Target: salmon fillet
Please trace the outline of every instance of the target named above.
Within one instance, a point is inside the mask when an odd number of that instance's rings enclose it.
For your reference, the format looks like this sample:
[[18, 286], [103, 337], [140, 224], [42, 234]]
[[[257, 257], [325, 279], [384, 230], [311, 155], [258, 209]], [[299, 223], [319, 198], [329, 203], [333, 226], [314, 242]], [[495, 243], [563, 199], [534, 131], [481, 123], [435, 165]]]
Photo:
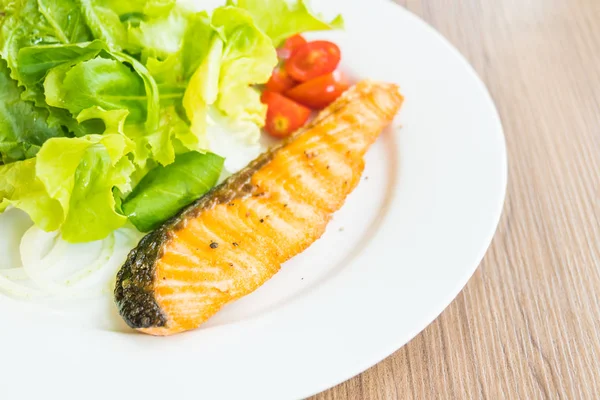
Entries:
[[279, 270], [282, 263], [303, 251], [323, 234], [332, 214], [342, 206], [347, 196], [357, 186], [364, 167], [364, 154], [382, 131], [393, 119], [404, 101], [396, 85], [364, 81], [353, 87], [322, 112], [308, 125], [283, 142], [262, 155], [241, 171], [183, 210], [176, 216], [141, 240], [117, 275], [115, 298], [120, 314], [130, 327], [151, 335], [170, 335], [196, 328], [220, 310], [224, 305], [256, 290]]

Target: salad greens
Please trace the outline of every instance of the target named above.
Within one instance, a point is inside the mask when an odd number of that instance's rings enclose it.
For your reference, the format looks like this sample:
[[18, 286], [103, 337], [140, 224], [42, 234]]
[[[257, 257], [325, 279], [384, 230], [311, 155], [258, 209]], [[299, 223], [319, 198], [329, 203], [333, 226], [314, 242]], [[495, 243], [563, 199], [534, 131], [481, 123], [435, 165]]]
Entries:
[[173, 216], [182, 208], [208, 192], [216, 183], [224, 161], [222, 157], [211, 153], [201, 154], [197, 152], [188, 152], [177, 156], [175, 162], [166, 166], [159, 166], [153, 169], [146, 175], [122, 204], [122, 209], [127, 216], [141, 231], [146, 232], [157, 228], [160, 223]]
[[303, 0], [228, 0], [226, 4], [211, 11], [193, 11], [171, 0], [0, 0], [0, 213], [10, 206], [24, 210], [39, 227], [47, 231], [59, 230], [68, 242], [84, 242], [102, 239], [130, 220], [141, 232], [152, 229], [213, 187], [222, 176], [239, 168], [260, 150], [259, 139], [266, 111], [255, 86], [266, 82], [277, 62], [276, 47], [288, 36], [306, 31], [340, 28], [343, 22], [340, 16], [329, 22], [310, 11]]
[[312, 13], [304, 0], [289, 2], [278, 0], [227, 0], [227, 4], [246, 10], [251, 14], [259, 27], [264, 32], [269, 36], [277, 47], [287, 38], [302, 32], [343, 28], [343, 19], [340, 14], [329, 23], [321, 17]]
[[21, 99], [22, 90], [18, 87], [17, 82], [10, 78], [10, 73], [4, 61], [0, 60], [0, 151], [1, 161], [6, 164], [18, 160], [34, 157], [46, 140], [50, 138], [64, 136], [64, 132], [58, 127], [47, 124], [48, 111], [42, 108], [35, 107], [34, 103], [26, 102]]

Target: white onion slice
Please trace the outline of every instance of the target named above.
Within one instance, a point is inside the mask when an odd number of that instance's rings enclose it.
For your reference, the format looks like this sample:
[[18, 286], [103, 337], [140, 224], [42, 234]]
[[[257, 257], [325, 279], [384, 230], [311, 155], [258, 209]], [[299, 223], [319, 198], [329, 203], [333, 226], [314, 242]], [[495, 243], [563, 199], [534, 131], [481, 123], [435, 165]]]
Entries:
[[[42, 299], [47, 300], [77, 300], [102, 296], [113, 291], [116, 272], [126, 259], [128, 253], [137, 243], [142, 236], [131, 224], [115, 231], [102, 241], [80, 244], [70, 244], [62, 239], [59, 232], [46, 232], [30, 223], [19, 231], [8, 217], [16, 218], [14, 214], [19, 210], [15, 210], [11, 215], [1, 214], [0, 220], [14, 237], [14, 242], [20, 242], [18, 250], [4, 268], [0, 268], [0, 294], [5, 294], [9, 296], [26, 300]], [[22, 265], [18, 266], [19, 260]]]
[[20, 267], [18, 268], [0, 269], [0, 276], [13, 281], [22, 281], [27, 280], [30, 278], [29, 277], [25, 271], [24, 268]]
[[11, 280], [0, 275], [0, 291], [5, 293], [14, 297], [26, 299], [31, 299], [43, 297], [44, 295], [41, 291], [16, 283]]
[[[83, 267], [81, 271], [74, 274], [62, 282], [58, 282], [49, 277], [49, 272], [59, 272], [67, 267], [65, 257], [61, 257], [60, 251], [50, 251], [47, 257], [42, 257], [40, 249], [44, 248], [47, 241], [53, 239], [53, 234], [46, 233], [33, 225], [23, 236], [20, 249], [24, 270], [33, 283], [45, 292], [59, 298], [84, 298], [95, 297], [101, 294], [101, 290], [96, 290], [92, 287], [83, 288], [73, 284], [91, 276], [110, 260], [114, 247], [114, 232], [102, 242], [102, 249], [99, 256], [89, 265]], [[57, 243], [64, 243], [60, 238]]]
[[86, 267], [83, 267], [81, 271], [76, 272], [63, 281], [63, 284], [68, 287], [81, 281], [91, 277], [105, 265], [109, 262], [113, 255], [115, 250], [115, 236], [112, 232], [103, 242], [100, 254], [96, 260]]

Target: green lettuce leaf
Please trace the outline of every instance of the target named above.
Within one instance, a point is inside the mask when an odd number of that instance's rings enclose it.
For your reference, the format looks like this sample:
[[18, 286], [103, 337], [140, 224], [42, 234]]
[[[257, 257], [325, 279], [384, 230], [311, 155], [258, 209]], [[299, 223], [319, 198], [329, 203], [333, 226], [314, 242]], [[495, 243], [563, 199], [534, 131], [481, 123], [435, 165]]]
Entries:
[[6, 60], [13, 73], [12, 77], [18, 80], [17, 65], [17, 56], [20, 49], [24, 47], [58, 43], [65, 44], [91, 40], [91, 35], [74, 0], [3, 0], [0, 4], [0, 56]]
[[181, 8], [176, 7], [176, 0], [78, 0], [85, 19], [95, 38], [104, 40], [112, 51], [119, 51], [126, 50], [132, 54], [138, 54], [144, 51], [168, 52], [169, 50], [176, 51], [180, 44], [178, 40], [185, 29], [186, 22]]
[[204, 138], [206, 131], [207, 113], [210, 106], [217, 100], [219, 87], [219, 81], [223, 52], [224, 43], [219, 36], [214, 35], [210, 46], [210, 50], [206, 58], [191, 78], [187, 89], [184, 96], [183, 103], [188, 117], [191, 122], [191, 131], [199, 138]]
[[32, 158], [24, 161], [20, 161], [5, 165], [0, 165], [0, 212], [2, 212], [9, 206], [13, 206], [26, 212], [37, 226], [47, 231], [53, 231], [59, 228], [64, 218], [63, 210], [60, 203], [56, 199], [52, 199], [49, 195], [41, 181], [36, 177], [36, 159]]
[[163, 165], [168, 165], [175, 161], [175, 157], [178, 148], [184, 148], [188, 150], [196, 150], [207, 147], [200, 141], [197, 136], [193, 134], [188, 124], [183, 121], [179, 116], [174, 106], [162, 108], [159, 128], [148, 136], [148, 141], [152, 151], [154, 159]]
[[43, 15], [46, 21], [53, 31], [55, 38], [61, 43], [65, 44], [72, 43], [85, 42], [91, 40], [91, 33], [85, 22], [81, 11], [74, 0], [37, 0], [39, 12]]
[[221, 7], [214, 11], [211, 22], [215, 30], [212, 36], [208, 52], [204, 59], [191, 77], [183, 99], [183, 105], [191, 125], [192, 132], [201, 140], [205, 140], [209, 112], [214, 107], [226, 117], [241, 123], [251, 122], [256, 127], [252, 131], [252, 141], [257, 142], [260, 136], [260, 128], [264, 123], [266, 108], [260, 101], [260, 93], [252, 85], [265, 83], [269, 78], [277, 60], [276, 52], [269, 38], [255, 25], [251, 15], [246, 11], [233, 7]]
[[81, 111], [77, 117], [77, 122], [82, 123], [92, 120], [102, 120], [104, 128], [102, 133], [107, 134], [124, 134], [124, 127], [126, 118], [129, 114], [129, 110], [112, 110], [108, 111], [96, 106]]
[[158, 128], [159, 119], [160, 105], [159, 90], [156, 82], [149, 72], [146, 67], [134, 58], [124, 53], [117, 52], [111, 55], [121, 62], [129, 64], [142, 80], [144, 84], [147, 105], [146, 110], [147, 113], [146, 128], [151, 132]]
[[158, 18], [146, 19], [142, 19], [136, 24], [131, 24], [128, 28], [128, 51], [135, 54], [143, 53], [143, 58], [150, 56], [163, 59], [179, 51], [182, 45], [183, 38], [186, 31], [188, 20], [187, 16], [188, 12], [180, 8], [174, 8], [169, 12]]
[[146, 232], [156, 228], [163, 222], [175, 215], [181, 209], [206, 193], [217, 183], [223, 164], [223, 158], [211, 153], [202, 154], [197, 152], [189, 152], [177, 156], [175, 162], [165, 167], [159, 166], [151, 170], [141, 181], [127, 198], [123, 201], [122, 206], [123, 211], [140, 231]]
[[11, 77], [19, 81], [20, 85], [25, 86], [24, 99], [35, 100], [37, 106], [44, 106], [41, 86], [25, 82], [19, 71], [20, 63], [18, 59], [20, 49], [51, 44], [67, 44], [90, 40], [91, 36], [74, 0], [14, 0], [10, 1], [4, 0], [0, 5], [0, 55], [7, 63], [11, 71]]
[[121, 16], [121, 19], [129, 14], [138, 14], [143, 18], [163, 16], [169, 14], [176, 4], [176, 0], [105, 0], [104, 3], [116, 13]]
[[153, 131], [148, 131], [144, 126], [132, 124], [125, 125], [124, 130], [124, 134], [132, 140], [136, 145], [135, 158], [136, 164], [143, 169], [150, 159], [163, 165], [171, 164], [175, 159], [177, 153], [185, 152], [191, 150], [198, 150], [205, 148], [191, 131], [189, 126], [179, 115], [174, 106], [168, 106], [160, 110], [160, 119], [158, 128]]
[[38, 0], [5, 0], [0, 3], [0, 55], [7, 63], [11, 71], [11, 77], [19, 82], [25, 89], [21, 95], [23, 99], [35, 102], [36, 106], [47, 109], [49, 114], [47, 121], [49, 126], [54, 127], [66, 126], [70, 131], [80, 135], [84, 134], [70, 114], [64, 110], [52, 108], [45, 103], [42, 85], [34, 79], [28, 82], [21, 74], [19, 69], [21, 65], [18, 57], [20, 50], [25, 48], [30, 49], [40, 46], [66, 44], [82, 40], [90, 40], [91, 36], [73, 0], [40, 0], [38, 10]]
[[[115, 10], [110, 7], [114, 5], [113, 2], [103, 0], [78, 0], [80, 8], [86, 22], [95, 38], [103, 40], [112, 51], [120, 51], [127, 47], [128, 42], [127, 31], [125, 25], [121, 21], [119, 14]], [[120, 3], [127, 4], [128, 0], [124, 0]]]
[[251, 121], [261, 127], [264, 123], [266, 112], [266, 106], [260, 102], [260, 92], [253, 87], [253, 85], [267, 82], [277, 62], [276, 52], [268, 37], [257, 28], [250, 14], [240, 9], [229, 7], [215, 9], [212, 19], [212, 25], [221, 30], [222, 34], [226, 39], [226, 43], [223, 53], [219, 82], [217, 107], [228, 116], [235, 119]]
[[32, 103], [26, 102], [21, 99], [22, 90], [17, 86], [17, 82], [11, 79], [9, 71], [5, 62], [0, 59], [0, 161], [7, 163], [34, 157], [45, 141], [51, 138], [64, 136], [64, 132], [60, 128], [49, 126], [47, 122], [48, 112], [43, 109], [35, 107]]
[[36, 157], [36, 177], [41, 181], [50, 197], [58, 201], [62, 207], [64, 218], [61, 228], [63, 238], [70, 242], [85, 242], [103, 239], [114, 230], [124, 225], [128, 219], [115, 211], [115, 199], [113, 193], [114, 187], [125, 193], [131, 189], [129, 176], [134, 172], [134, 166], [126, 155], [134, 150], [134, 144], [123, 135], [115, 134], [89, 135], [82, 138], [62, 138], [52, 139], [46, 142]]
[[67, 63], [73, 65], [81, 61], [86, 61], [94, 58], [100, 54], [107, 46], [99, 40], [89, 43], [41, 45], [22, 48], [18, 54], [18, 72], [22, 83], [27, 87], [34, 85], [43, 83], [44, 78], [50, 69]]
[[310, 11], [305, 0], [228, 0], [227, 4], [241, 8], [248, 11], [253, 17], [258, 27], [270, 37], [276, 47], [280, 46], [284, 40], [296, 34], [311, 31], [338, 29], [343, 28], [344, 24], [343, 18], [340, 14], [331, 21], [327, 21], [320, 16]]
[[[124, 129], [126, 119], [129, 114], [129, 110], [112, 110], [108, 111], [96, 106], [83, 110], [77, 117], [77, 122], [86, 129], [87, 134], [118, 134], [125, 135]], [[137, 157], [136, 153], [133, 157]]]
[[200, 12], [192, 15], [188, 16], [188, 23], [186, 31], [184, 35], [180, 52], [182, 79], [188, 80], [197, 69], [208, 53], [210, 41], [214, 33], [214, 30], [210, 23], [210, 18], [206, 12]]
[[150, 54], [146, 61], [146, 66], [161, 88], [169, 87], [174, 89], [166, 93], [179, 92], [181, 98], [188, 81], [203, 61], [208, 53], [212, 37], [215, 32], [210, 22], [210, 18], [206, 12], [201, 12], [186, 15], [187, 23], [185, 31], [181, 40], [181, 44], [178, 51], [165, 57], [160, 57], [155, 54]]
[[92, 107], [100, 107], [106, 110], [129, 110], [128, 122], [142, 122], [146, 121], [147, 103], [144, 81], [136, 73], [119, 61], [102, 58], [96, 58], [73, 65], [66, 64], [53, 68], [46, 77], [44, 84], [46, 100], [49, 105], [69, 110], [73, 115], [77, 115], [85, 109]]
[[114, 230], [124, 225], [128, 219], [115, 211], [116, 202], [112, 191], [118, 190], [124, 193], [131, 191], [130, 177], [134, 171], [133, 165], [126, 155], [133, 150], [133, 144], [125, 136], [116, 134], [89, 135], [84, 138], [57, 138], [48, 140], [35, 158], [0, 166], [0, 211], [11, 205], [28, 213], [36, 225], [47, 231], [55, 230], [60, 228], [64, 239], [70, 242], [84, 242], [102, 239]]

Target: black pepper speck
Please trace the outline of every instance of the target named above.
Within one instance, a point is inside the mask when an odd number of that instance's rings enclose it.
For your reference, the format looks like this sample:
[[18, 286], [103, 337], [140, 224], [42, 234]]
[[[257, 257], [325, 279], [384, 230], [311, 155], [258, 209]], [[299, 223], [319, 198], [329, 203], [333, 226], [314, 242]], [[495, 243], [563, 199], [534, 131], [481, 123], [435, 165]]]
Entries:
[[219, 245], [219, 244], [215, 242], [211, 242], [210, 245], [211, 248], [213, 249], [217, 249]]

